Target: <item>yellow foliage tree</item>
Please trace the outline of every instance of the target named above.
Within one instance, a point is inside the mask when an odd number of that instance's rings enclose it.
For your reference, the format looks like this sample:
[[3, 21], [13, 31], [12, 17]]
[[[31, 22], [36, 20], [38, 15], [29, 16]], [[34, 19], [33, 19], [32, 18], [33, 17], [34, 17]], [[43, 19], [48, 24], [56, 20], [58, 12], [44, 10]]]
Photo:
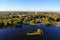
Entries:
[[55, 21], [60, 17], [58, 15], [54, 15], [53, 18]]
[[3, 20], [4, 25], [7, 25], [7, 20]]
[[12, 24], [11, 19], [7, 19], [7, 23]]
[[34, 20], [30, 21], [30, 24], [33, 25], [34, 25]]
[[51, 23], [48, 18], [43, 18], [44, 21], [42, 22], [46, 25], [52, 24]]

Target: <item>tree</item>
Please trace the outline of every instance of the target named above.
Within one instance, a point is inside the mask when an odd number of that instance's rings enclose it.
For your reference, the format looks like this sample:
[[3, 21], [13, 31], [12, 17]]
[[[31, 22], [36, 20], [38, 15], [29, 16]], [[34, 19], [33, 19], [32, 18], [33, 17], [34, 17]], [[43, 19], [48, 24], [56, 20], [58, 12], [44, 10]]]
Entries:
[[30, 25], [34, 25], [35, 23], [35, 21], [33, 19], [31, 22], [30, 20]]
[[43, 18], [44, 21], [42, 22], [46, 25], [50, 25], [51, 23], [49, 20], [49, 18]]
[[3, 27], [6, 28], [7, 28], [7, 20], [3, 20]]
[[54, 15], [52, 18], [56, 21], [59, 17], [58, 15]]

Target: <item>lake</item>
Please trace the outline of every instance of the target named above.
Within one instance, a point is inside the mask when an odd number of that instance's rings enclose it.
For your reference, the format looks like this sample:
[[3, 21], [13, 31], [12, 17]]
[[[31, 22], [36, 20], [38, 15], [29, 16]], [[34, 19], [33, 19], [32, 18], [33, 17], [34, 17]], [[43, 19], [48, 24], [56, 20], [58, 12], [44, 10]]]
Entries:
[[[60, 40], [60, 28], [55, 26], [53, 26], [47, 27], [43, 25], [43, 24], [38, 26], [34, 26], [22, 24], [22, 27], [20, 28], [10, 28], [4, 29], [0, 29], [0, 39], [2, 40], [6, 40], [4, 39], [9, 40], [17, 40], [22, 39], [23, 40], [24, 39], [29, 40], [29, 39], [33, 40], [37, 39], [36, 40], [38, 39], [43, 40]], [[44, 33], [42, 36], [27, 36], [26, 33], [29, 32], [33, 32], [37, 30], [38, 28], [42, 30]]]

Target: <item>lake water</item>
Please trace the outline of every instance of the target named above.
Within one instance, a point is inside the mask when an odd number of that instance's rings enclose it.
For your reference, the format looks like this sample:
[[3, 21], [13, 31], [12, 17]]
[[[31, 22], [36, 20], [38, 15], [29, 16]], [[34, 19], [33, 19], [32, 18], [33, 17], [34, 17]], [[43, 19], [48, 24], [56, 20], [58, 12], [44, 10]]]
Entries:
[[[41, 38], [39, 39], [44, 38], [41, 40], [60, 40], [60, 28], [58, 27], [53, 26], [47, 27], [43, 25], [36, 26], [26, 25], [22, 24], [22, 28], [10, 28], [4, 29], [0, 29], [0, 39], [2, 40], [6, 39], [9, 40], [10, 38], [10, 40], [14, 38], [15, 40], [17, 37], [17, 40], [19, 36], [20, 37], [22, 38], [23, 35], [25, 37], [27, 32], [33, 32], [37, 30], [38, 28], [42, 30], [44, 33], [45, 34], [41, 37], [39, 36], [34, 38], [38, 38], [36, 39]], [[32, 39], [32, 38], [31, 37], [31, 39]]]

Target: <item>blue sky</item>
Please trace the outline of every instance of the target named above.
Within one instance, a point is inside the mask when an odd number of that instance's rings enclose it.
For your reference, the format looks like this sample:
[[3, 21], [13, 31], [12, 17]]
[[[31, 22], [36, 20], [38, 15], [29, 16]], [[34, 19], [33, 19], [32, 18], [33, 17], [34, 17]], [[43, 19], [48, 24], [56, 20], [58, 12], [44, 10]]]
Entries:
[[60, 11], [60, 0], [0, 0], [0, 11]]

